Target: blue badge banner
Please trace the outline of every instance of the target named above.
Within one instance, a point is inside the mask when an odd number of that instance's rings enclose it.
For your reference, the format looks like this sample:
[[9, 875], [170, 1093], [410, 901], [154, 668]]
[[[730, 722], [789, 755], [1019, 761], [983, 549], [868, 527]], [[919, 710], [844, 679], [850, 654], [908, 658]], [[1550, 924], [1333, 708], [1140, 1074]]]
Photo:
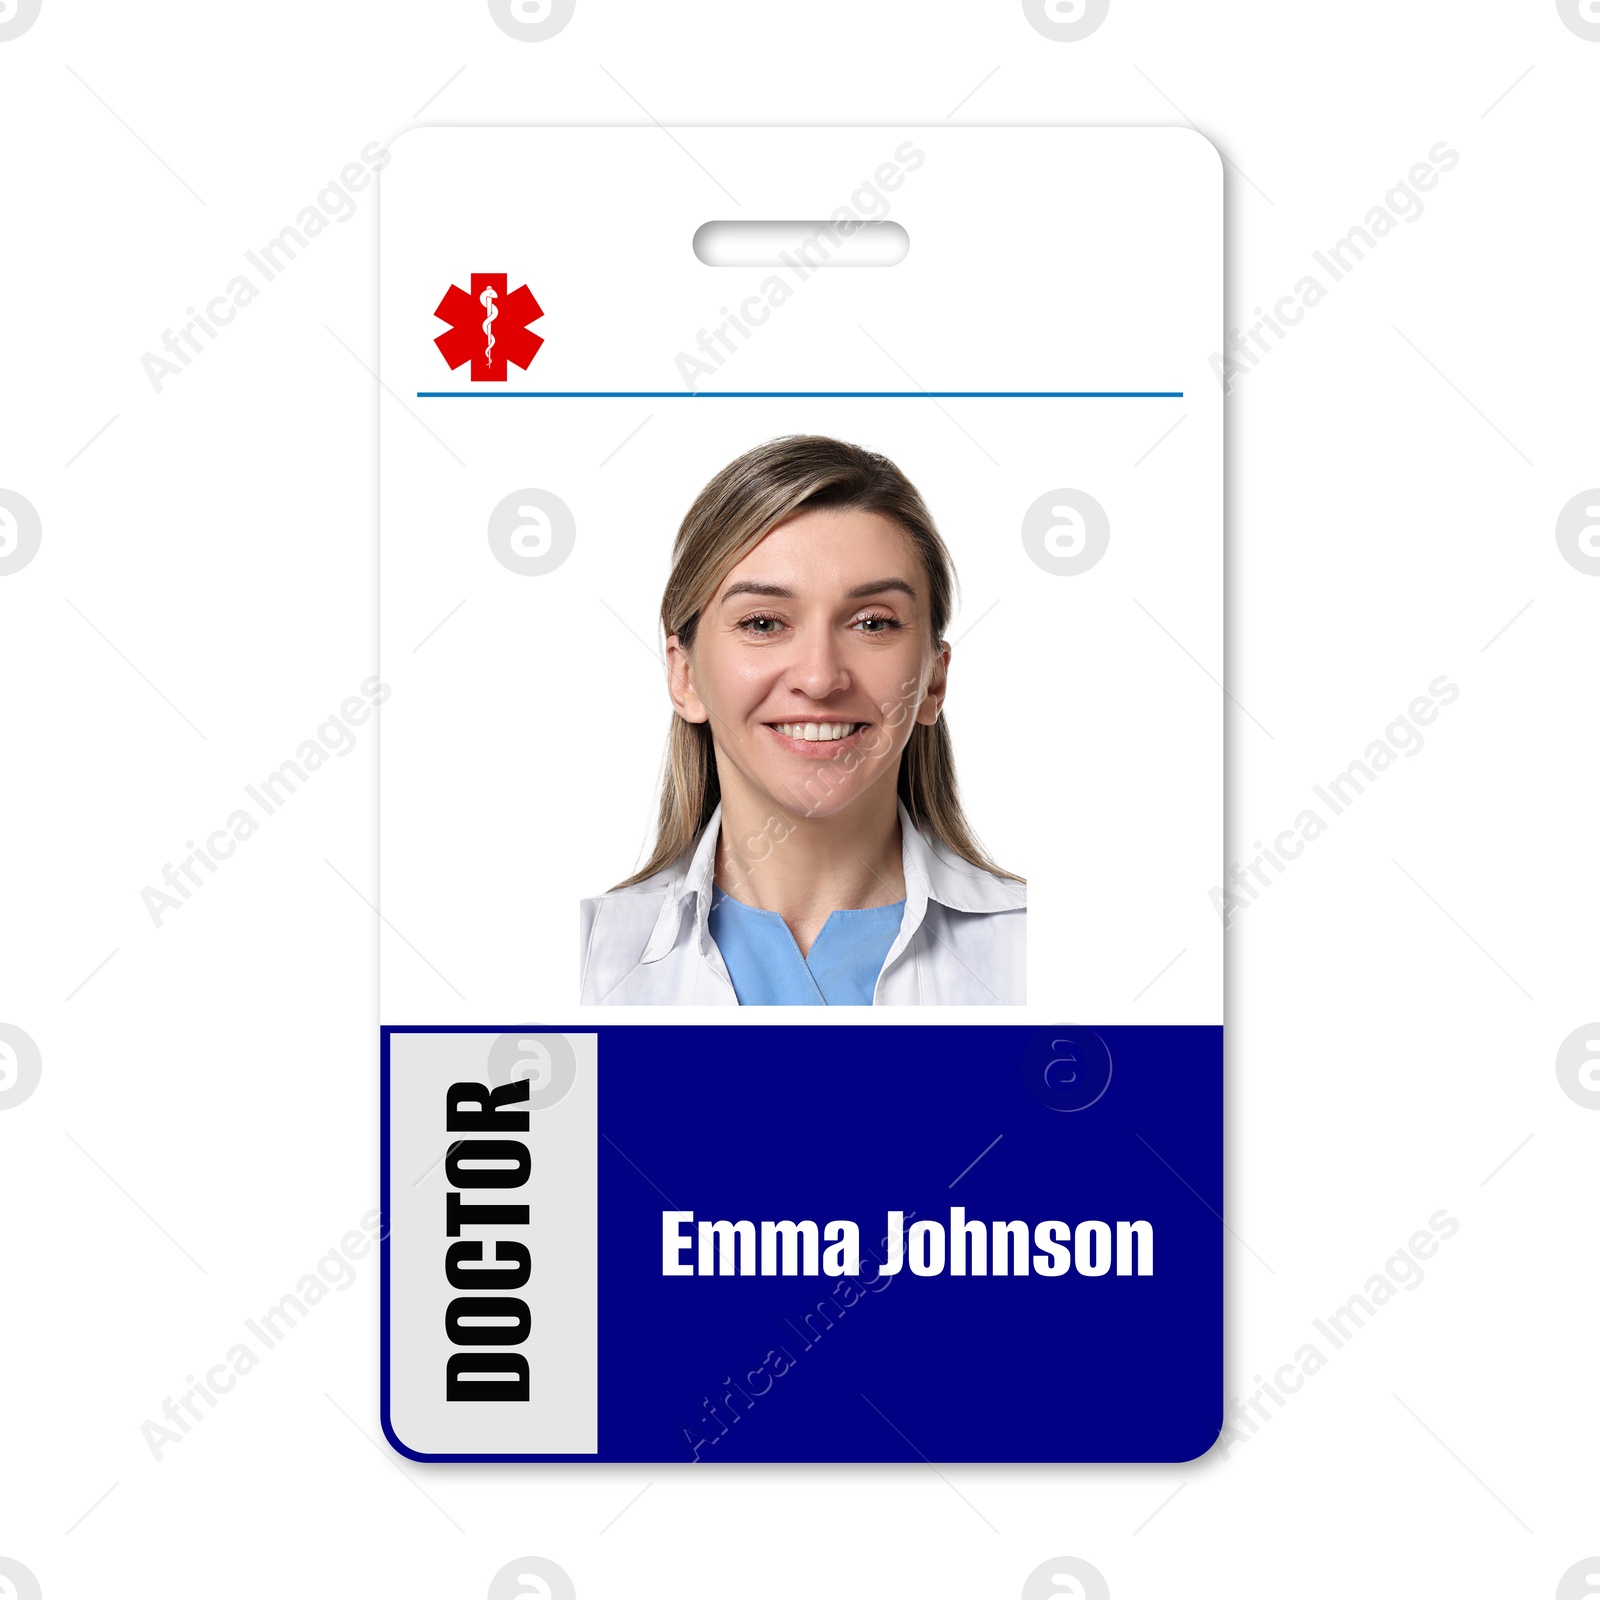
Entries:
[[391, 1444], [416, 1460], [649, 1461], [1184, 1461], [1206, 1452], [1222, 1423], [1222, 1028], [1206, 1026], [617, 1026], [584, 1029], [388, 1028], [383, 1031], [383, 1417]]

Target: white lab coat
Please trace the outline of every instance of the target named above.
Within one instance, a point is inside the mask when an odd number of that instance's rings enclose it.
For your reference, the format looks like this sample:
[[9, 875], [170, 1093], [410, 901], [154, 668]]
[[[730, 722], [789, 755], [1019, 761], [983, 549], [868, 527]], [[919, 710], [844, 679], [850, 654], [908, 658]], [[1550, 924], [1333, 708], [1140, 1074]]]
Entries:
[[[901, 926], [876, 982], [873, 1005], [1022, 1005], [1026, 999], [1026, 885], [980, 870], [915, 828], [903, 803], [899, 804], [906, 900]], [[718, 806], [693, 850], [647, 880], [581, 902], [581, 1003], [620, 1005], [738, 1005], [737, 997], [720, 954], [708, 930], [721, 811]]]

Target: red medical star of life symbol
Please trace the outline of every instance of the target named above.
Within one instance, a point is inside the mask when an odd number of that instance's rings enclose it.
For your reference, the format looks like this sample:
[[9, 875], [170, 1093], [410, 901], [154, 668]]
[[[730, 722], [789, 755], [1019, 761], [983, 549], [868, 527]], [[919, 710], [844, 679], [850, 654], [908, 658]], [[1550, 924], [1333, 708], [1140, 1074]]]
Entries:
[[470, 361], [472, 381], [504, 381], [509, 361], [525, 371], [544, 341], [526, 326], [544, 315], [526, 283], [509, 294], [506, 273], [472, 273], [469, 293], [453, 283], [435, 310], [435, 316], [452, 324], [451, 329], [434, 340], [452, 371]]

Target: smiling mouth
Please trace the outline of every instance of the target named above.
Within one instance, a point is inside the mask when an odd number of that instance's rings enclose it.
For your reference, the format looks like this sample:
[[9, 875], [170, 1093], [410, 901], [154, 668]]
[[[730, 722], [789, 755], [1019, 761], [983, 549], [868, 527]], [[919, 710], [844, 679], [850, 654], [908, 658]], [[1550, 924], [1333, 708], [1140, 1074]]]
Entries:
[[864, 729], [868, 724], [861, 722], [834, 721], [830, 722], [787, 722], [766, 724], [785, 738], [808, 743], [827, 743], [841, 741]]

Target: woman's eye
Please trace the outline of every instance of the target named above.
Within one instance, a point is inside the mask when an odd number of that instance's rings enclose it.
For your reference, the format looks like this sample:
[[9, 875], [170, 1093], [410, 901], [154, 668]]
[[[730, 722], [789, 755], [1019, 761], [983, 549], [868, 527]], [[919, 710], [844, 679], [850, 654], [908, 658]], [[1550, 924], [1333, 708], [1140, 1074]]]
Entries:
[[901, 626], [897, 618], [885, 616], [869, 616], [858, 619], [859, 626], [866, 632], [870, 634], [879, 634], [891, 631]]
[[740, 626], [744, 629], [760, 636], [769, 636], [777, 631], [781, 626], [780, 619], [767, 616], [758, 616], [744, 619]]

